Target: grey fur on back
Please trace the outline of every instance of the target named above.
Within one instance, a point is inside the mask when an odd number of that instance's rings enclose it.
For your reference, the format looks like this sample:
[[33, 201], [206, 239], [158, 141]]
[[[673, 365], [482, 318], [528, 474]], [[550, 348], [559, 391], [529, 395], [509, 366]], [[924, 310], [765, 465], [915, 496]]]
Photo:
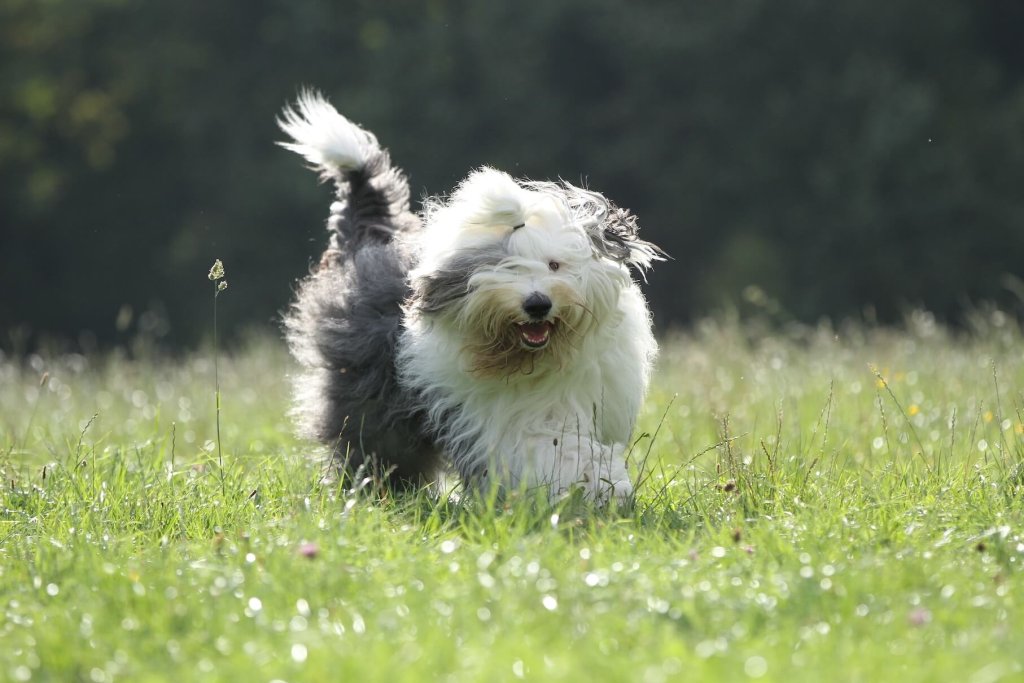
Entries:
[[304, 435], [329, 445], [337, 462], [352, 472], [364, 465], [387, 477], [392, 484], [419, 485], [438, 467], [439, 455], [430, 438], [423, 434], [417, 408], [398, 384], [395, 363], [396, 348], [402, 328], [402, 304], [410, 294], [407, 276], [412, 260], [398, 234], [420, 229], [420, 219], [410, 211], [408, 183], [401, 171], [392, 167], [386, 150], [378, 149], [360, 168], [329, 172], [337, 187], [337, 200], [330, 209], [328, 246], [320, 262], [299, 285], [295, 301], [285, 317], [286, 335], [292, 353], [303, 369], [295, 379], [295, 403], [293, 412]]

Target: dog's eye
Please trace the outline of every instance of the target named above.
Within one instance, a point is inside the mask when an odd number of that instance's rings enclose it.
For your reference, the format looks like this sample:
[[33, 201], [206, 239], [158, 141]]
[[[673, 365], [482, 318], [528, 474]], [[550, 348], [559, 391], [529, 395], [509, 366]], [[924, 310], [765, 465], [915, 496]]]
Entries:
[[550, 261], [548, 265], [551, 271], [555, 271], [559, 270], [561, 264], [559, 262], [555, 261]]

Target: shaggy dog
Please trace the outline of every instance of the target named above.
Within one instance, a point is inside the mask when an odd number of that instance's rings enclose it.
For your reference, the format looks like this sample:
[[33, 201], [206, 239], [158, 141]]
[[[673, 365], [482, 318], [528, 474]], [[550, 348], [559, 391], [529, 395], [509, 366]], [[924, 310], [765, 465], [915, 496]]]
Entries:
[[296, 379], [295, 413], [303, 434], [331, 445], [336, 459], [352, 472], [363, 466], [376, 466], [394, 484], [415, 485], [429, 480], [446, 458], [469, 486], [547, 486], [555, 497], [578, 487], [595, 500], [626, 499], [632, 495], [626, 453], [657, 350], [648, 309], [629, 268], [645, 269], [663, 254], [655, 245], [638, 239], [635, 217], [598, 194], [566, 183], [525, 182], [488, 167], [473, 171], [448, 198], [427, 199], [419, 216], [410, 211], [408, 182], [372, 134], [343, 117], [320, 94], [305, 91], [277, 122], [292, 141], [280, 144], [299, 154], [337, 188], [328, 223], [329, 242], [319, 264], [301, 284], [285, 321], [290, 350], [304, 369]]

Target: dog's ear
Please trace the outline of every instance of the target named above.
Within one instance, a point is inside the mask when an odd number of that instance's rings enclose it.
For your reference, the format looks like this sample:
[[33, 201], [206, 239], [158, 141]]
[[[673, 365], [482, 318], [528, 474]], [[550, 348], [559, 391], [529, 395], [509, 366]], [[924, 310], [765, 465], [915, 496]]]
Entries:
[[577, 187], [563, 181], [569, 203], [589, 238], [596, 254], [614, 261], [636, 267], [642, 274], [655, 261], [666, 260], [667, 254], [655, 244], [638, 238], [639, 229], [636, 216], [626, 209], [618, 207], [599, 193]]
[[482, 269], [496, 266], [508, 255], [503, 244], [489, 244], [483, 246], [463, 248], [450, 255], [447, 259], [431, 268], [414, 270], [411, 275], [412, 295], [408, 303], [421, 312], [426, 313], [439, 313], [449, 308], [471, 294], [472, 290], [470, 283], [473, 275]]
[[665, 252], [653, 243], [638, 238], [639, 229], [636, 216], [627, 210], [608, 202], [608, 211], [602, 225], [591, 231], [591, 240], [597, 250], [605, 256], [614, 260], [634, 266], [643, 271], [650, 267], [653, 261], [665, 260], [666, 256]]

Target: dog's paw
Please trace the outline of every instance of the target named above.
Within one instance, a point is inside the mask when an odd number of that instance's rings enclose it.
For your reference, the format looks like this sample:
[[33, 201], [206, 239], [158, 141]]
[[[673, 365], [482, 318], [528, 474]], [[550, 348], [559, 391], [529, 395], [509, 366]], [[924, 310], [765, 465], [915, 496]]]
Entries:
[[634, 490], [629, 477], [624, 457], [625, 448], [620, 444], [608, 445], [597, 443], [585, 443], [578, 449], [560, 453], [560, 464], [558, 481], [554, 482], [553, 491], [558, 497], [570, 494], [575, 490], [580, 490], [586, 498], [602, 504], [607, 504], [613, 501], [620, 505], [627, 503], [632, 500]]

